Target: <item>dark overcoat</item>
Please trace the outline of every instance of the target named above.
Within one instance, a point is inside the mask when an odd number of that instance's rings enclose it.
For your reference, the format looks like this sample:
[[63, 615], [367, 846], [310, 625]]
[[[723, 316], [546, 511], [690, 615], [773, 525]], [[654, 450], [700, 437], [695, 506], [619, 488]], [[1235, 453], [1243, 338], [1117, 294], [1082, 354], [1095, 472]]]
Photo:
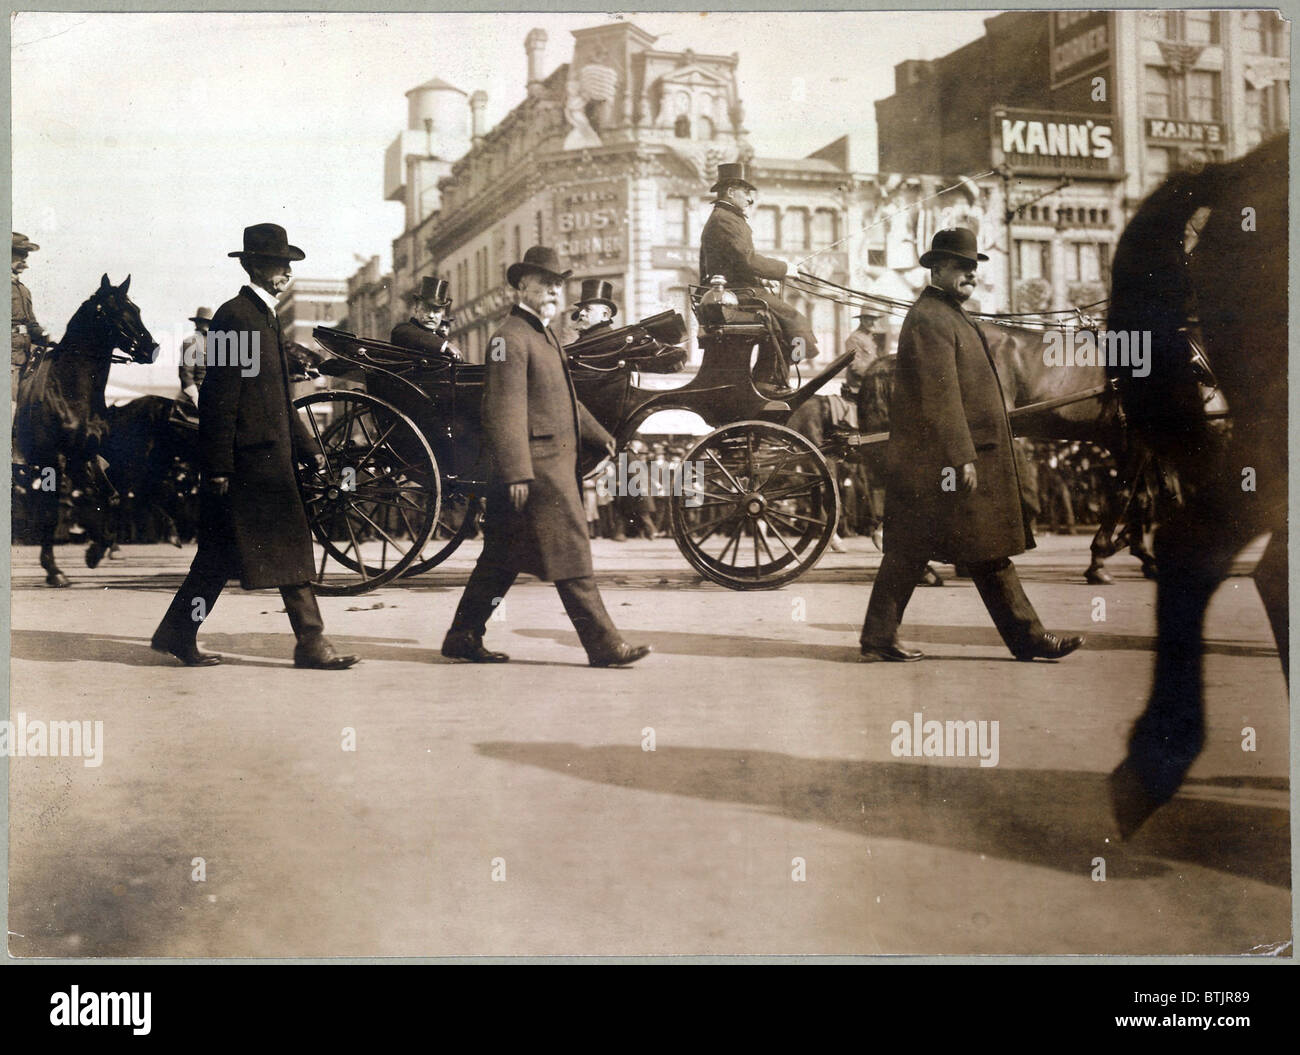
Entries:
[[[884, 549], [917, 553], [948, 562], [977, 562], [1013, 556], [1035, 545], [1022, 505], [1009, 421], [996, 368], [983, 335], [955, 298], [934, 287], [927, 287], [910, 310], [901, 328], [891, 406], [884, 535]], [[961, 466], [974, 462], [978, 484], [971, 494], [960, 491]]]
[[297, 483], [295, 463], [299, 455], [306, 457], [314, 445], [308, 429], [292, 408], [287, 356], [276, 314], [247, 286], [218, 309], [210, 325], [210, 334], [247, 334], [250, 348], [255, 334], [258, 342], [257, 368], [246, 373], [238, 361], [209, 362], [200, 393], [200, 460], [207, 481], [218, 475], [230, 477], [229, 495], [223, 498], [204, 491], [200, 546], [225, 551], [231, 575], [237, 574], [245, 590], [306, 583], [314, 577], [310, 530]]
[[415, 319], [400, 323], [391, 330], [390, 343], [409, 349], [437, 354], [449, 353], [451, 347], [449, 341], [435, 330], [431, 330], [418, 324]]
[[[489, 565], [506, 567], [554, 582], [593, 574], [578, 455], [580, 443], [603, 449], [613, 438], [577, 399], [568, 370], [567, 359], [554, 332], [531, 313], [516, 306], [488, 343], [482, 411], [484, 441], [489, 457], [489, 487], [484, 549], [480, 559]], [[508, 497], [509, 484], [529, 482], [529, 498], [522, 512], [515, 511]]]

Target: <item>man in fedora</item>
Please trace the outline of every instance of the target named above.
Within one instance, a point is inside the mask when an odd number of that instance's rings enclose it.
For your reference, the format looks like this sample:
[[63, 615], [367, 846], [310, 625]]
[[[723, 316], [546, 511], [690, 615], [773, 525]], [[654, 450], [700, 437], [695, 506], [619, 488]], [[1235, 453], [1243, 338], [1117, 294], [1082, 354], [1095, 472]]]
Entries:
[[[152, 637], [153, 649], [171, 654], [188, 667], [219, 664], [220, 656], [201, 652], [196, 641], [199, 623], [211, 612], [228, 578], [238, 577], [244, 590], [278, 587], [297, 640], [293, 658], [296, 667], [331, 670], [345, 669], [358, 661], [356, 656], [338, 654], [323, 633], [323, 622], [310, 581], [314, 574], [311, 536], [295, 473], [295, 462], [313, 461], [320, 470], [326, 459], [291, 405], [288, 358], [276, 311], [277, 298], [289, 287], [292, 263], [306, 255], [288, 242], [284, 228], [270, 222], [245, 228], [243, 249], [227, 255], [238, 258], [250, 281], [215, 313], [211, 322], [213, 342], [221, 342], [222, 355], [211, 357], [200, 391], [200, 461], [203, 474], [198, 549], [188, 575]], [[227, 353], [232, 344], [258, 350], [250, 359]]]
[[195, 333], [186, 338], [181, 349], [179, 375], [183, 401], [191, 411], [196, 411], [201, 387], [206, 373], [206, 356], [207, 335], [213, 314], [209, 307], [198, 307], [195, 315], [188, 319], [195, 325]]
[[446, 337], [442, 329], [446, 314], [452, 303], [447, 280], [425, 275], [421, 281], [420, 291], [414, 302], [412, 314], [407, 322], [400, 323], [391, 331], [390, 343], [409, 349], [462, 358], [460, 352]]
[[853, 316], [859, 320], [859, 326], [850, 333], [845, 342], [845, 351], [855, 351], [855, 357], [848, 365], [845, 386], [849, 385], [850, 378], [854, 378], [860, 383], [861, 376], [874, 361], [883, 355], [887, 338], [880, 325], [881, 313], [876, 311], [864, 310]]
[[709, 190], [718, 196], [701, 235], [700, 264], [700, 283], [706, 286], [714, 275], [723, 275], [728, 287], [750, 287], [771, 312], [781, 332], [781, 345], [779, 357], [766, 348], [755, 374], [778, 389], [788, 389], [790, 362], [815, 358], [819, 351], [808, 319], [776, 295], [776, 282], [786, 276], [788, 268], [784, 261], [758, 254], [754, 249], [752, 231], [746, 217], [754, 204], [757, 188], [749, 180], [745, 163], [721, 163], [718, 168], [718, 179]]
[[1082, 636], [1063, 636], [1045, 631], [1026, 595], [1009, 558], [1034, 545], [1022, 505], [1010, 426], [996, 369], [984, 336], [961, 305], [974, 293], [977, 264], [989, 258], [978, 252], [974, 233], [962, 227], [939, 230], [919, 263], [930, 270], [930, 283], [906, 315], [900, 335], [891, 408], [882, 564], [874, 582], [860, 640], [862, 658], [867, 661], [915, 661], [923, 654], [900, 645], [896, 632], [910, 597], [930, 558], [966, 565], [984, 604], [1008, 648], [1018, 660], [1059, 659], [1082, 645]]
[[553, 249], [536, 245], [507, 270], [507, 282], [518, 291], [518, 303], [489, 341], [482, 406], [483, 434], [490, 461], [483, 548], [442, 645], [444, 657], [475, 662], [505, 662], [509, 656], [483, 647], [487, 621], [521, 571], [554, 583], [593, 667], [622, 666], [643, 658], [651, 649], [626, 644], [608, 616], [594, 580], [578, 457], [580, 442], [614, 454], [614, 440], [576, 398], [562, 346], [549, 325], [559, 310], [563, 284], [573, 272], [563, 270]]
[[619, 310], [613, 299], [613, 287], [610, 282], [599, 279], [584, 279], [581, 286], [580, 296], [569, 319], [575, 324], [579, 336], [593, 336], [601, 332], [612, 328], [612, 320]]
[[11, 301], [11, 401], [16, 400], [19, 382], [27, 368], [34, 362], [36, 349], [48, 346], [51, 342], [48, 335], [39, 324], [34, 313], [30, 291], [20, 279], [21, 273], [28, 268], [27, 256], [41, 248], [23, 234], [12, 232], [11, 269], [12, 296]]

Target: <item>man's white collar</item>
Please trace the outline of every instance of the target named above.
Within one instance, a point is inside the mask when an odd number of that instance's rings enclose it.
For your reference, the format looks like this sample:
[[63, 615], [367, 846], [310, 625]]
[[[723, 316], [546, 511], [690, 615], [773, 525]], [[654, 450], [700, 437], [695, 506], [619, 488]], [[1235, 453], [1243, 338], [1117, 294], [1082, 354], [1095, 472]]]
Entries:
[[252, 289], [274, 314], [278, 305], [278, 298], [261, 287], [250, 282], [248, 287]]

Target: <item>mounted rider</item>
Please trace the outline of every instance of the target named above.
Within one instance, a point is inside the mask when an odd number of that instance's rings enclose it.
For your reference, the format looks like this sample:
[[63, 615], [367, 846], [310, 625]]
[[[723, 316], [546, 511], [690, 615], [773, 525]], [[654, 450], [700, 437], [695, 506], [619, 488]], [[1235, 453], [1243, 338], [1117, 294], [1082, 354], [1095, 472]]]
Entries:
[[425, 275], [422, 279], [420, 290], [414, 301], [411, 318], [406, 322], [400, 323], [391, 331], [390, 343], [414, 350], [430, 352], [434, 354], [449, 355], [458, 360], [464, 358], [459, 350], [447, 339], [444, 325], [447, 321], [446, 314], [452, 303], [447, 280]]
[[743, 163], [721, 163], [718, 168], [718, 179], [710, 189], [717, 197], [713, 204], [713, 211], [702, 232], [700, 255], [700, 284], [705, 285], [716, 275], [722, 275], [728, 287], [752, 287], [753, 296], [764, 303], [776, 321], [781, 334], [779, 357], [766, 349], [761, 351], [755, 374], [778, 389], [789, 391], [789, 364], [800, 359], [809, 360], [817, 356], [818, 348], [809, 320], [777, 295], [778, 282], [788, 274], [788, 266], [784, 261], [758, 254], [754, 248], [752, 231], [746, 218], [755, 201], [758, 188], [748, 179], [747, 166]]
[[20, 280], [21, 272], [28, 268], [27, 257], [41, 248], [19, 232], [12, 232], [11, 267], [12, 282], [11, 315], [11, 400], [16, 399], [19, 382], [26, 371], [35, 364], [40, 351], [53, 343], [35, 317], [30, 290]]

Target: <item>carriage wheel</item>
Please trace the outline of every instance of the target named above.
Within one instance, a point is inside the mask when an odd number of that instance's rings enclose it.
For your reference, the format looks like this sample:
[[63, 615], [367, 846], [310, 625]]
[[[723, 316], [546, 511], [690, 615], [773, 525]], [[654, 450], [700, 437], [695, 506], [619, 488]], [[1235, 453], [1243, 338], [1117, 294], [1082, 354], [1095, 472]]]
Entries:
[[[411, 419], [381, 399], [358, 391], [325, 391], [297, 399], [294, 408], [303, 412], [316, 449], [326, 454], [326, 472], [303, 471], [299, 485], [314, 539], [314, 588], [323, 595], [355, 595], [371, 590], [401, 575], [416, 560], [438, 521], [441, 495], [440, 476], [432, 449]], [[323, 425], [312, 411], [321, 405], [328, 405], [328, 418]]]
[[750, 420], [729, 425], [706, 436], [684, 459], [693, 471], [671, 502], [675, 542], [691, 565], [714, 582], [736, 590], [774, 589], [795, 579], [818, 561], [835, 531], [839, 515], [839, 498], [833, 475], [816, 445], [787, 427]]
[[483, 500], [476, 495], [451, 490], [444, 499], [437, 525], [415, 561], [402, 572], [403, 578], [421, 574], [444, 562], [480, 525], [483, 511]]

